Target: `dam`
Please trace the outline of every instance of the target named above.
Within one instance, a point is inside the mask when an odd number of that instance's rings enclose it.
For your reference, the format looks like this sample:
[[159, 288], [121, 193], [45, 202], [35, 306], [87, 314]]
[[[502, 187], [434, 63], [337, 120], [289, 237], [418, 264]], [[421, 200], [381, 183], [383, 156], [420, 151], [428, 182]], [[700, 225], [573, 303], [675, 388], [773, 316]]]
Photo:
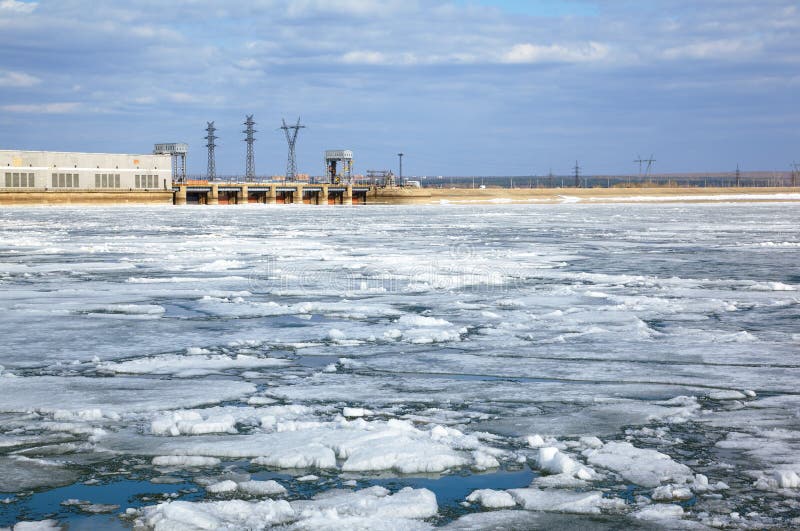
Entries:
[[472, 204], [492, 202], [532, 202], [536, 203], [677, 201], [681, 202], [732, 201], [800, 201], [800, 191], [797, 187], [719, 188], [697, 187], [621, 188], [426, 188], [396, 185], [393, 179], [386, 178], [367, 183], [360, 182], [349, 174], [350, 165], [341, 174], [326, 155], [326, 168], [331, 169], [320, 181], [250, 180], [193, 180], [185, 178], [185, 163], [166, 151], [153, 154], [117, 154], [0, 150], [0, 205], [69, 205], [150, 204], [173, 205], [243, 205], [252, 204], [275, 205], [359, 205], [437, 203]]
[[146, 154], [113, 154], [35, 151], [0, 150], [0, 205], [73, 204], [159, 204], [192, 205], [288, 204], [341, 205], [361, 205], [373, 203], [403, 203], [429, 199], [431, 192], [417, 187], [387, 186], [354, 183], [351, 179], [336, 178], [324, 183], [283, 181], [247, 182], [224, 182], [217, 180], [193, 180], [183, 179], [178, 169], [177, 178], [174, 157], [166, 153]]

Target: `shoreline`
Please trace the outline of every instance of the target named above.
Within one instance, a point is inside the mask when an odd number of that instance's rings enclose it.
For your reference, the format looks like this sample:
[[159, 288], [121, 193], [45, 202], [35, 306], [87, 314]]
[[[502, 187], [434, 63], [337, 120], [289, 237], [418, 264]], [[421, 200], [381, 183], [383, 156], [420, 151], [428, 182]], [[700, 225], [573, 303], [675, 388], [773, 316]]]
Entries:
[[[800, 202], [800, 187], [716, 188], [682, 188], [548, 188], [518, 189], [488, 188], [484, 189], [460, 188], [373, 188], [366, 197], [366, 203], [357, 206], [414, 204], [419, 205], [453, 204], [458, 205], [510, 204], [620, 204], [753, 202]], [[113, 206], [152, 205], [173, 206], [173, 193], [168, 191], [148, 192], [75, 192], [47, 191], [16, 192], [0, 191], [0, 206]], [[225, 205], [234, 208], [241, 205], [233, 205]]]
[[436, 203], [476, 204], [487, 203], [526, 203], [559, 204], [577, 203], [585, 204], [622, 203], [689, 203], [712, 202], [762, 202], [766, 201], [793, 202], [800, 201], [800, 188], [707, 188], [571, 188], [527, 189], [431, 189], [430, 201]]

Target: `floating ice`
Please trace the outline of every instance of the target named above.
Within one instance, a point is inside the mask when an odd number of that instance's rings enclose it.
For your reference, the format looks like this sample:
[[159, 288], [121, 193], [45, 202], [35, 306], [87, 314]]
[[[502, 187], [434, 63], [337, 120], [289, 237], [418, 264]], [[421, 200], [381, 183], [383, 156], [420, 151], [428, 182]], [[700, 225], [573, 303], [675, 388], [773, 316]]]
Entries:
[[558, 448], [552, 447], [544, 447], [538, 449], [538, 456], [537, 460], [539, 468], [543, 471], [551, 474], [573, 476], [578, 479], [583, 480], [591, 480], [595, 475], [595, 471], [583, 466], [567, 455], [560, 452]]
[[527, 488], [525, 489], [513, 489], [508, 491], [517, 503], [527, 510], [536, 511], [556, 512], [586, 514], [599, 514], [602, 508], [620, 507], [621, 500], [604, 499], [601, 491], [581, 492], [574, 492], [558, 490], [543, 490], [535, 488]]
[[62, 526], [56, 520], [48, 519], [47, 520], [35, 521], [22, 521], [15, 524], [12, 531], [50, 531], [62, 529]]
[[[250, 503], [281, 494], [275, 485], [256, 485], [233, 469], [240, 466], [280, 468], [293, 477], [324, 476], [304, 484], [287, 483], [286, 499], [310, 498], [333, 485], [363, 486], [404, 474], [443, 474], [502, 469], [481, 479], [481, 489], [507, 495], [503, 464], [536, 465], [547, 447], [526, 497], [535, 511], [488, 511], [476, 500], [473, 514], [451, 522], [450, 527], [540, 528], [621, 527], [633, 525], [617, 499], [592, 500], [592, 493], [636, 483], [635, 510], [671, 505], [693, 494], [691, 511], [659, 525], [682, 528], [697, 524], [765, 528], [796, 528], [800, 440], [797, 428], [797, 287], [791, 236], [798, 224], [795, 205], [584, 205], [397, 206], [388, 218], [383, 210], [272, 209], [254, 205], [235, 209], [105, 208], [6, 209], [0, 216], [0, 439], [0, 492], [27, 491], [86, 481], [89, 486], [132, 474], [176, 490], [185, 477], [180, 468], [204, 474], [198, 485], [233, 480], [237, 488], [209, 499], [245, 498]], [[294, 515], [287, 527], [430, 527], [455, 509], [450, 499], [446, 508], [423, 518], [345, 514], [311, 506], [309, 519]], [[243, 527], [242, 520], [211, 510], [207, 515], [211, 526]], [[1, 506], [13, 514], [42, 493]], [[190, 514], [202, 516], [208, 508], [198, 499]], [[227, 505], [240, 517], [254, 506]], [[400, 226], [414, 238], [393, 237]], [[70, 520], [85, 525], [72, 506]], [[589, 497], [584, 504], [561, 495]]]
[[467, 501], [473, 503], [477, 503], [486, 508], [503, 508], [516, 506], [516, 502], [509, 492], [490, 490], [492, 489], [482, 489], [474, 491], [467, 497]]
[[151, 421], [151, 432], [155, 435], [169, 435], [176, 436], [184, 434], [187, 435], [198, 435], [212, 433], [236, 433], [235, 427], [236, 419], [231, 415], [222, 415], [217, 417], [209, 416], [204, 418], [198, 411], [176, 411]]
[[653, 521], [674, 520], [681, 519], [684, 515], [684, 511], [682, 507], [678, 505], [666, 504], [659, 504], [655, 505], [649, 505], [631, 514], [634, 517], [643, 520]]
[[186, 529], [190, 528], [211, 529], [260, 529], [266, 527], [292, 524], [298, 528], [311, 529], [373, 529], [384, 530], [401, 528], [406, 529], [426, 529], [430, 527], [419, 521], [437, 515], [438, 509], [435, 496], [429, 490], [407, 488], [393, 494], [380, 486], [358, 491], [332, 491], [319, 495], [312, 500], [289, 502], [283, 500], [252, 502], [237, 500], [195, 503], [180, 501], [169, 502], [143, 508], [139, 524], [158, 529]]
[[666, 482], [684, 483], [695, 479], [689, 467], [674, 461], [667, 455], [654, 450], [637, 448], [627, 442], [607, 442], [602, 448], [585, 450], [583, 453], [586, 457], [589, 464], [614, 471], [630, 482], [646, 487], [657, 487]]
[[212, 467], [220, 464], [220, 460], [214, 457], [177, 455], [175, 456], [157, 456], [152, 459], [153, 466], [168, 467], [192, 468], [195, 467]]
[[658, 501], [687, 500], [692, 498], [694, 496], [690, 488], [673, 485], [664, 485], [653, 490], [652, 499]]
[[148, 374], [171, 375], [178, 377], [192, 377], [219, 372], [231, 369], [269, 368], [285, 366], [289, 364], [288, 360], [272, 358], [264, 358], [241, 354], [233, 356], [219, 354], [221, 355], [195, 355], [189, 356], [165, 355], [149, 358], [142, 358], [121, 362], [106, 362], [98, 364], [99, 369], [110, 372], [124, 374]]
[[263, 481], [248, 480], [237, 484], [238, 490], [251, 495], [258, 496], [275, 496], [287, 494], [287, 489], [274, 480]]

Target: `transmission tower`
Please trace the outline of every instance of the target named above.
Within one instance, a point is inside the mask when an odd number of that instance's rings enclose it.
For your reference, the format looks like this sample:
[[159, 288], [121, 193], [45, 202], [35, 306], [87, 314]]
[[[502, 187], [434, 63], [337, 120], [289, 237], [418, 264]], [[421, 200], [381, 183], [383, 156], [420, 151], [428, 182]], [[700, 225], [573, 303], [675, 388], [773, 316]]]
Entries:
[[639, 180], [642, 180], [643, 175], [642, 171], [642, 167], [644, 163], [648, 163], [647, 164], [645, 172], [644, 177], [649, 177], [652, 169], [653, 163], [657, 161], [654, 159], [652, 153], [649, 159], [643, 159], [639, 154], [637, 159], [633, 161], [639, 164], [639, 172], [638, 174]]
[[581, 168], [579, 165], [577, 159], [574, 167], [575, 187], [578, 188], [580, 187], [580, 172]]
[[215, 134], [216, 129], [213, 121], [211, 122], [207, 122], [207, 135], [205, 138], [207, 141], [206, 147], [208, 148], [208, 163], [207, 176], [208, 180], [213, 180], [216, 178], [215, 157], [215, 148], [216, 146], [215, 142], [218, 138]]
[[254, 128], [255, 123], [253, 119], [253, 115], [246, 115], [246, 120], [244, 124], [247, 128], [242, 132], [246, 134], [245, 141], [247, 145], [245, 181], [250, 182], [255, 180], [254, 148], [255, 139], [254, 134], [256, 131]]
[[653, 154], [651, 154], [650, 158], [646, 160], [647, 164], [646, 171], [646, 177], [650, 177], [651, 176], [651, 172], [653, 165], [656, 161], [653, 157]]
[[286, 181], [292, 181], [296, 179], [297, 168], [296, 167], [296, 155], [295, 148], [299, 130], [306, 127], [306, 126], [301, 125], [299, 116], [296, 125], [287, 125], [284, 118], [282, 121], [282, 126], [281, 128], [285, 133], [288, 145], [288, 153], [286, 177]]

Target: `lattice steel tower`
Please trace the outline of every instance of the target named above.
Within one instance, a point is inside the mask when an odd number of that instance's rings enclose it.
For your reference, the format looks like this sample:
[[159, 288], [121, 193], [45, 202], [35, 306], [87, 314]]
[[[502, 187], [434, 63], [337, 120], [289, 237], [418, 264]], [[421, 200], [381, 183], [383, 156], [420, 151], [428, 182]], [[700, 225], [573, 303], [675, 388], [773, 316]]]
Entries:
[[207, 135], [205, 138], [207, 141], [206, 147], [208, 148], [208, 162], [207, 177], [210, 181], [216, 179], [215, 156], [215, 152], [214, 150], [216, 146], [215, 142], [218, 138], [215, 134], [216, 129], [213, 121], [211, 122], [207, 122]]
[[296, 125], [287, 125], [284, 118], [282, 121], [282, 126], [281, 128], [285, 133], [288, 145], [288, 153], [286, 177], [286, 181], [292, 181], [296, 179], [296, 172], [297, 174], [295, 148], [299, 130], [306, 127], [306, 126], [301, 125], [299, 116]]
[[247, 145], [246, 166], [246, 170], [245, 175], [246, 181], [255, 181], [254, 145], [255, 139], [254, 134], [256, 131], [254, 128], [255, 123], [253, 119], [253, 115], [246, 115], [246, 120], [244, 124], [247, 128], [242, 132], [246, 134], [245, 141]]

